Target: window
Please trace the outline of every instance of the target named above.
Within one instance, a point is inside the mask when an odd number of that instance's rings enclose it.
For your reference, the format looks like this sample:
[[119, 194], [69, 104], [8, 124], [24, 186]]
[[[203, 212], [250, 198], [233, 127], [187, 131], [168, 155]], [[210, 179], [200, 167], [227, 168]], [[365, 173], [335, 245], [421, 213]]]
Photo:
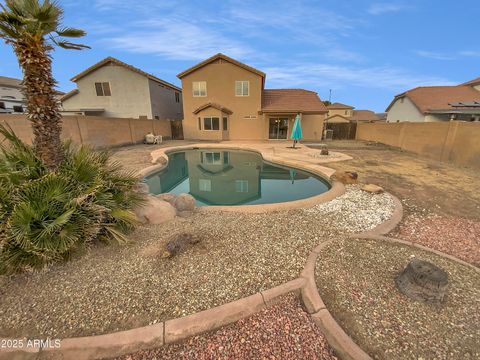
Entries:
[[175, 92], [175, 102], [178, 103], [180, 102], [180, 94], [177, 92]]
[[202, 152], [201, 155], [201, 162], [206, 164], [213, 165], [221, 165], [221, 153], [219, 152]]
[[196, 97], [203, 97], [207, 96], [206, 82], [204, 81], [201, 81], [197, 82], [193, 82], [193, 96]]
[[228, 121], [227, 117], [223, 117], [223, 129], [224, 131], [228, 130]]
[[236, 81], [235, 84], [235, 95], [238, 96], [249, 96], [249, 81]]
[[223, 161], [224, 165], [228, 165], [229, 163], [229, 152], [223, 152]]
[[205, 117], [204, 120], [204, 130], [219, 130], [219, 118], [217, 117]]
[[199, 130], [202, 130], [201, 123], [201, 119], [202, 118], [198, 117], [198, 124]]
[[96, 92], [97, 96], [111, 96], [111, 94], [110, 87], [108, 82], [96, 82], [95, 85]]
[[5, 104], [4, 102], [0, 102], [0, 109], [6, 109]]
[[243, 193], [248, 192], [248, 180], [235, 180], [235, 191]]
[[207, 179], [199, 179], [199, 190], [205, 192], [211, 192], [211, 180]]
[[13, 106], [13, 110], [14, 112], [18, 112], [23, 113], [24, 111], [22, 106]]

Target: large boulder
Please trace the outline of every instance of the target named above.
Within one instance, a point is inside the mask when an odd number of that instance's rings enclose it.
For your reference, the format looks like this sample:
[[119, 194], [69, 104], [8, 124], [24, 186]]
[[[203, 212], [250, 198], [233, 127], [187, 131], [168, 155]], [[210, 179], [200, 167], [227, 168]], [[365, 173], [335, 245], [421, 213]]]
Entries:
[[156, 197], [160, 199], [168, 202], [169, 203], [173, 206], [175, 201], [177, 197], [177, 195], [169, 193], [161, 193], [163, 194], [158, 194]]
[[135, 212], [139, 221], [145, 224], [147, 223], [154, 224], [160, 224], [174, 219], [176, 215], [176, 211], [174, 207], [169, 203], [165, 201], [153, 196], [149, 196], [147, 199], [147, 203], [142, 207], [138, 208]]
[[373, 184], [367, 184], [361, 187], [362, 190], [373, 194], [379, 194], [384, 192], [384, 189], [381, 187], [377, 185]]
[[342, 182], [344, 184], [355, 184], [357, 183], [358, 175], [356, 172], [350, 171], [336, 171], [332, 177], [338, 181]]
[[195, 208], [195, 203], [196, 203], [195, 199], [192, 195], [184, 193], [179, 195], [178, 195], [174, 202], [174, 205], [178, 212], [186, 211], [193, 211]]

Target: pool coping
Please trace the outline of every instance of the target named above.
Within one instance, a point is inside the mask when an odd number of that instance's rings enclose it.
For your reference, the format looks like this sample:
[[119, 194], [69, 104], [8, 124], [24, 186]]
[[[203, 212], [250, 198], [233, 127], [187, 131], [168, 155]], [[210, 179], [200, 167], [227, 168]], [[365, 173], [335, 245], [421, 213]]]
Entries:
[[[153, 165], [143, 169], [138, 172], [139, 176], [145, 177], [161, 170], [168, 166], [168, 154], [174, 152], [185, 150], [202, 149], [222, 149], [254, 152], [260, 155], [265, 161], [282, 166], [286, 166], [291, 167], [311, 173], [329, 183], [332, 187], [327, 191], [320, 194], [302, 199], [285, 202], [263, 204], [228, 206], [204, 206], [199, 208], [200, 211], [223, 211], [249, 213], [259, 213], [289, 210], [312, 206], [329, 201], [345, 193], [345, 188], [344, 184], [330, 178], [336, 170], [320, 165], [303, 164], [297, 161], [289, 159], [285, 159], [278, 155], [273, 156], [260, 149], [254, 147], [254, 144], [232, 145], [221, 143], [211, 144], [192, 144], [180, 146], [175, 146], [163, 148], [156, 150], [151, 153]], [[346, 154], [344, 158], [332, 158], [330, 162], [335, 162], [350, 159]], [[159, 160], [163, 163], [158, 164]]]

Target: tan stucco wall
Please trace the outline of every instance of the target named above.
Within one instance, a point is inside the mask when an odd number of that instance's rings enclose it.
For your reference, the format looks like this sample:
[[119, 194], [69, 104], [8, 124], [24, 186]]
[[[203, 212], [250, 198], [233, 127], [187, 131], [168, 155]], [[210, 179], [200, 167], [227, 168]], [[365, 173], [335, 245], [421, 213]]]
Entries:
[[346, 117], [350, 117], [352, 114], [352, 110], [350, 109], [329, 109], [328, 112], [328, 116], [341, 115]]
[[357, 129], [356, 137], [361, 140], [376, 141], [401, 148], [436, 160], [452, 162], [459, 165], [476, 167], [480, 168], [480, 129], [480, 123], [473, 123], [457, 121], [442, 122], [414, 123], [403, 122], [403, 123], [380, 123], [358, 124]]
[[321, 140], [323, 131], [324, 121], [324, 114], [303, 114], [301, 119], [302, 131], [304, 137], [303, 140]]
[[[167, 137], [171, 137], [171, 131], [170, 122], [163, 120], [145, 120], [122, 118], [113, 118], [86, 116], [69, 116], [63, 118], [62, 133], [62, 139], [69, 139], [78, 144], [89, 144], [93, 146], [112, 146], [135, 143], [143, 141], [145, 135], [149, 132]], [[32, 143], [32, 131], [31, 126], [25, 115], [0, 115], [0, 122], [9, 124], [17, 135], [24, 141], [28, 143]]]
[[413, 103], [411, 100], [406, 97], [403, 97], [403, 103], [400, 98], [396, 100], [390, 109], [387, 114], [387, 122], [402, 122], [406, 121], [413, 122], [422, 122], [426, 120], [424, 116]]
[[[199, 114], [192, 114], [194, 110], [208, 102], [217, 103], [231, 110], [233, 114], [229, 115], [229, 137], [236, 140], [245, 139], [265, 139], [263, 128], [263, 119], [258, 113], [261, 107], [262, 77], [228, 62], [223, 61], [209, 64], [189, 74], [182, 79], [184, 118], [183, 125], [184, 135], [185, 139], [209, 139], [212, 135], [207, 132], [198, 130], [198, 118]], [[206, 81], [207, 85], [207, 97], [193, 97], [192, 92], [192, 81]], [[241, 97], [235, 95], [235, 81], [249, 81], [249, 96]], [[244, 116], [256, 116], [256, 119], [245, 119]]]
[[[152, 108], [150, 100], [149, 85], [149, 79], [139, 74], [117, 65], [108, 65], [101, 67], [77, 81], [77, 86], [79, 93], [62, 102], [64, 110], [76, 110], [82, 108], [103, 108], [106, 110], [103, 116], [111, 117], [132, 118], [137, 118], [140, 116], [147, 116], [150, 120], [152, 117]], [[111, 96], [96, 96], [95, 82], [110, 82]]]
[[327, 119], [327, 122], [330, 123], [349, 123], [349, 120], [346, 119], [341, 116], [337, 115], [336, 115], [332, 117]]

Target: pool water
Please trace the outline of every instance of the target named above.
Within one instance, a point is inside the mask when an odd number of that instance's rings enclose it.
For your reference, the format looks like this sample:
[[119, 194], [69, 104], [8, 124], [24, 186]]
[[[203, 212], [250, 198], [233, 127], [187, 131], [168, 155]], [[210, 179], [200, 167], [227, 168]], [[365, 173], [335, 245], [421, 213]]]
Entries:
[[304, 171], [274, 164], [264, 161], [260, 154], [254, 152], [217, 149], [191, 149], [168, 154], [169, 160], [167, 167], [156, 173], [147, 176], [145, 180], [152, 194], [169, 193], [177, 194], [184, 193], [189, 193], [197, 200], [197, 206], [214, 205], [247, 205], [284, 202], [307, 198], [328, 191], [331, 187], [326, 180]]

